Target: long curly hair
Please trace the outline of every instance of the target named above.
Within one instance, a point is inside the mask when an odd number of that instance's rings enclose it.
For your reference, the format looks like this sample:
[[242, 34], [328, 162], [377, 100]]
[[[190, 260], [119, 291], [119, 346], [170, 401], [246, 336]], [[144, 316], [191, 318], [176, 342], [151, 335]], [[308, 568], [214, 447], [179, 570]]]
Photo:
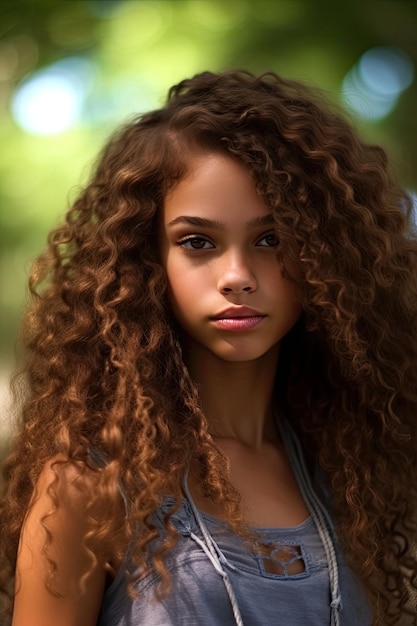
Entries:
[[[93, 566], [98, 545], [114, 540], [115, 530], [110, 513], [97, 519], [94, 507], [100, 499], [112, 512], [123, 488], [129, 510], [117, 534], [128, 541], [135, 533], [133, 560], [144, 569], [148, 564], [146, 549], [157, 533], [150, 520], [165, 493], [182, 499], [181, 483], [187, 466], [195, 464], [206, 493], [222, 510], [233, 528], [243, 529], [238, 496], [227, 479], [227, 463], [215, 445], [199, 402], [198, 392], [184, 364], [179, 341], [166, 296], [166, 278], [158, 259], [157, 220], [166, 192], [187, 174], [194, 154], [216, 152], [228, 154], [246, 166], [275, 219], [283, 263], [299, 283], [304, 315], [283, 341], [279, 365], [288, 384], [277, 392], [277, 402], [289, 413], [311, 462], [319, 465], [329, 486], [331, 511], [349, 563], [361, 579], [372, 604], [375, 624], [396, 624], [413, 612], [416, 584], [417, 486], [417, 244], [412, 225], [412, 204], [391, 171], [383, 148], [362, 142], [347, 118], [317, 90], [270, 73], [260, 76], [234, 71], [216, 74], [204, 72], [171, 88], [166, 105], [129, 122], [107, 143], [90, 182], [68, 212], [64, 223], [51, 232], [46, 250], [36, 261], [30, 275], [31, 300], [23, 324], [26, 396], [14, 448], [4, 466], [5, 491], [1, 503], [0, 589], [9, 596], [20, 531], [35, 485], [47, 460], [57, 457], [56, 465], [74, 464], [97, 475], [90, 505], [90, 526], [85, 538]], [[168, 516], [166, 538], [152, 554], [151, 566], [166, 579], [164, 556], [176, 540]], [[90, 460], [97, 449], [107, 462], [95, 464]]]

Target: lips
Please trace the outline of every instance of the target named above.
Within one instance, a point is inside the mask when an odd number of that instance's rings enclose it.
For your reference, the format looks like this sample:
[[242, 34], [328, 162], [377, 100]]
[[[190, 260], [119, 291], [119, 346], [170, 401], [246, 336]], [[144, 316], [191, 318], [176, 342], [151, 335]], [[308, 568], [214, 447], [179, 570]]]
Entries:
[[242, 332], [251, 330], [255, 328], [264, 321], [267, 316], [252, 308], [244, 306], [239, 306], [235, 307], [230, 307], [222, 311], [212, 318], [212, 322], [219, 330], [237, 332]]
[[212, 319], [216, 320], [225, 319], [232, 319], [245, 318], [260, 317], [262, 318], [266, 316], [258, 311], [250, 307], [244, 306], [236, 306], [234, 307], [230, 307], [226, 309], [215, 315]]

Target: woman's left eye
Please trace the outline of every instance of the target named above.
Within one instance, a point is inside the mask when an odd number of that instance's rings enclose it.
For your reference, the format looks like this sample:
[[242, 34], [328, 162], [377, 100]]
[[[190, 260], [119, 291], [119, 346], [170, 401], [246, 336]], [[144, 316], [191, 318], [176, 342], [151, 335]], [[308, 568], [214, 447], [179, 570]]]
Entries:
[[178, 242], [180, 246], [187, 250], [204, 250], [209, 249], [214, 247], [212, 243], [206, 239], [202, 237], [189, 237]]
[[270, 247], [274, 248], [278, 246], [279, 245], [279, 241], [275, 233], [274, 232], [270, 232], [262, 237], [262, 238], [258, 240], [257, 245], [257, 246]]

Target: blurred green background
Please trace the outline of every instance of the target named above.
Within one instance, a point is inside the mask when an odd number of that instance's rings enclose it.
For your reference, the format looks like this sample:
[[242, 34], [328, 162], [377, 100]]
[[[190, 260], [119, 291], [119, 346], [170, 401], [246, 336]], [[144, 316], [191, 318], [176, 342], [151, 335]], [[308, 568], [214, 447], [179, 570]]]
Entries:
[[207, 69], [246, 68], [259, 72], [270, 70], [320, 85], [351, 110], [357, 124], [368, 139], [383, 144], [391, 155], [404, 186], [414, 195], [417, 191], [417, 0], [369, 0], [342, 2], [331, 0], [19, 0], [3, 2], [0, 9], [0, 312], [0, 368], [3, 398], [14, 359], [14, 345], [25, 296], [26, 278], [31, 259], [43, 247], [48, 231], [62, 216], [80, 186], [87, 179], [94, 157], [113, 128], [132, 114], [161, 105], [169, 86], [188, 75]]

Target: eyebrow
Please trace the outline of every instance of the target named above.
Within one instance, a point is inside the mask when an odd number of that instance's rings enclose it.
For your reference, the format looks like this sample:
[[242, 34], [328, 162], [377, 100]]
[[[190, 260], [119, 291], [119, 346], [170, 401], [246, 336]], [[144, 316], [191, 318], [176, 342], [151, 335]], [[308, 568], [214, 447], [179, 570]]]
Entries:
[[[226, 224], [220, 221], [196, 216], [179, 216], [168, 223], [167, 227], [172, 227], [179, 224], [183, 224], [206, 228], [221, 230], [225, 230]], [[270, 225], [276, 223], [271, 213], [266, 215], [260, 216], [246, 222], [246, 227], [250, 228]]]

